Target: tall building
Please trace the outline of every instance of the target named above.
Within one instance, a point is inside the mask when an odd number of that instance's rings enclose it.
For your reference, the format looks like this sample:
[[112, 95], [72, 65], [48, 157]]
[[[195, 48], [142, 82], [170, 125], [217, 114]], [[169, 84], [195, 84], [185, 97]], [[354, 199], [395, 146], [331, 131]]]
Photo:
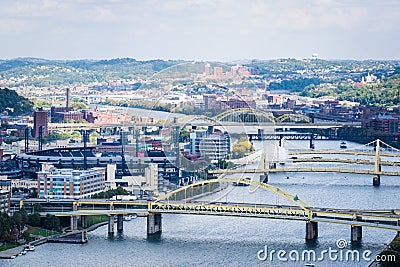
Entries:
[[105, 168], [96, 167], [86, 170], [60, 169], [52, 168], [48, 170], [38, 172], [38, 198], [44, 198], [50, 197], [53, 198], [88, 198], [95, 194], [105, 190]]
[[214, 76], [218, 77], [223, 75], [223, 71], [222, 67], [214, 67]]
[[230, 152], [230, 137], [228, 133], [220, 134], [214, 133], [210, 133], [205, 130], [196, 130], [190, 134], [190, 154], [195, 155], [201, 155], [205, 158], [212, 160], [226, 159]]
[[43, 136], [47, 136], [48, 134], [48, 112], [44, 110], [42, 109], [44, 108], [38, 108], [38, 110], [36, 111], [34, 111], [34, 137], [38, 137], [39, 135], [39, 129], [42, 125], [43, 127]]
[[154, 163], [150, 163], [146, 166], [142, 165], [132, 166], [129, 170], [131, 174], [130, 176], [123, 176], [119, 179], [115, 179], [116, 165], [114, 164], [107, 164], [107, 174], [106, 189], [116, 189], [117, 187], [121, 187], [130, 192], [136, 195], [144, 194], [143, 192], [149, 193], [152, 195], [158, 193], [158, 165]]
[[210, 75], [210, 69], [211, 67], [209, 63], [206, 63], [205, 66], [205, 74], [206, 76]]
[[219, 110], [219, 109], [217, 105], [217, 95], [215, 94], [204, 94], [203, 97], [204, 105], [204, 109], [205, 111], [212, 110]]

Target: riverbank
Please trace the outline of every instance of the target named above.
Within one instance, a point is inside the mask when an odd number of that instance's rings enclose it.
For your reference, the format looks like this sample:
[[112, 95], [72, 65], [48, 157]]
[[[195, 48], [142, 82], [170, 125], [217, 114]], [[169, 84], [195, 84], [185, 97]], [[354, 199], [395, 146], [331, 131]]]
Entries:
[[[380, 253], [378, 254], [382, 257], [383, 256], [387, 257], [390, 256], [395, 256], [394, 261], [392, 261], [392, 259], [390, 259], [385, 262], [389, 265], [381, 265], [383, 264], [379, 261], [375, 260], [367, 267], [373, 267], [392, 266], [399, 266], [400, 260], [400, 259], [395, 257], [400, 253], [399, 251], [395, 251], [390, 249], [394, 242], [396, 242], [396, 239], [400, 239], [400, 233], [399, 231], [387, 248]], [[398, 252], [398, 254], [391, 254], [394, 252]]]
[[[100, 227], [108, 224], [108, 222], [102, 222], [95, 224], [85, 229], [62, 233], [47, 237], [44, 237], [34, 241], [30, 242], [29, 241], [29, 245], [38, 246], [44, 244], [48, 242], [60, 242], [77, 243], [81, 243], [83, 242], [78, 242], [80, 238], [68, 238], [69, 236], [80, 235], [84, 234], [91, 231], [95, 230]], [[0, 252], [0, 259], [11, 259], [16, 257], [21, 253], [23, 252], [25, 248], [28, 244], [25, 244], [6, 250]], [[72, 240], [77, 240], [77, 242], [76, 242]]]

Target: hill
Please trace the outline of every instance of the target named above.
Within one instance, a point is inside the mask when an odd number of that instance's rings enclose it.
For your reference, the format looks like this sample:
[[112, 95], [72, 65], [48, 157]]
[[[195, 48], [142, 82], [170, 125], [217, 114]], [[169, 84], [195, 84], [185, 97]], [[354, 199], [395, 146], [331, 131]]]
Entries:
[[32, 113], [33, 109], [33, 103], [31, 102], [26, 98], [18, 95], [14, 90], [10, 90], [6, 88], [7, 89], [0, 89], [0, 112], [2, 112], [7, 111], [9, 115], [17, 116], [20, 115], [28, 114]]

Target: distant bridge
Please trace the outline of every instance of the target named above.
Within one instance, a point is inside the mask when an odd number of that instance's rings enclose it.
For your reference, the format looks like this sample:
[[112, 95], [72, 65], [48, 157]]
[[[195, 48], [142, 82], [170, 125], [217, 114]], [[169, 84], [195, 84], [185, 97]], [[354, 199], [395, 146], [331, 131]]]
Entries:
[[[259, 169], [229, 169], [209, 170], [208, 174], [212, 175], [219, 174], [251, 173], [263, 173], [267, 182], [268, 178], [268, 173], [287, 172], [334, 172], [343, 173], [366, 174], [373, 175], [373, 186], [379, 186], [381, 181], [380, 180], [381, 175], [388, 176], [400, 176], [400, 171], [382, 171], [381, 165], [397, 166], [397, 163], [385, 161], [383, 165], [380, 156], [395, 157], [400, 157], [400, 150], [389, 145], [378, 139], [362, 146], [360, 148], [333, 150], [314, 150], [314, 149], [298, 151], [290, 151], [288, 155], [315, 154], [334, 154], [363, 155], [374, 156], [374, 162], [343, 159], [339, 160], [323, 159], [320, 157], [314, 159], [313, 162], [345, 162], [354, 163], [353, 168], [358, 164], [366, 164], [370, 163], [374, 165], [374, 170], [368, 170], [357, 168], [353, 169], [346, 167], [308, 167], [286, 168], [277, 168], [277, 162], [270, 162], [268, 169], [264, 153], [261, 154], [262, 167]], [[295, 158], [296, 162], [305, 162], [300, 159]], [[279, 146], [283, 147], [283, 141], [282, 139]], [[385, 147], [385, 151], [381, 152], [382, 146]], [[364, 151], [360, 149], [364, 147]]]
[[223, 126], [225, 127], [242, 126], [274, 127], [276, 129], [284, 129], [290, 127], [290, 129], [321, 129], [338, 128], [349, 125], [355, 126], [359, 126], [362, 124], [355, 122], [336, 122], [334, 121], [314, 123], [311, 117], [300, 114], [285, 114], [278, 117], [275, 117], [271, 112], [253, 108], [239, 108], [235, 109], [229, 109], [213, 117], [208, 117], [201, 115], [188, 115], [180, 117], [175, 117], [171, 120], [166, 120], [160, 123], [155, 123], [151, 122], [147, 123], [139, 122], [131, 122], [111, 124], [70, 123], [49, 123], [48, 128], [50, 130], [65, 130], [88, 129], [110, 128], [131, 127], [163, 127], [172, 125], [179, 126], [190, 125], [201, 126], [205, 126], [209, 125], [214, 126]]

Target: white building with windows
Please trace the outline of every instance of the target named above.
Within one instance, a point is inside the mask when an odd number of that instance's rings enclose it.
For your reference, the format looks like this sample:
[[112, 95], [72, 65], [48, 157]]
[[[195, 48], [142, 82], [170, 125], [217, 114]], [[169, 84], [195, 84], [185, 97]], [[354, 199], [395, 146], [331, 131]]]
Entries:
[[51, 168], [48, 170], [38, 172], [38, 198], [88, 198], [95, 194], [105, 190], [105, 178], [106, 168], [97, 167], [86, 170], [61, 169]]
[[201, 155], [208, 159], [213, 160], [226, 159], [230, 152], [230, 137], [228, 133], [210, 133], [205, 130], [196, 130], [190, 133], [190, 154], [195, 155]]

